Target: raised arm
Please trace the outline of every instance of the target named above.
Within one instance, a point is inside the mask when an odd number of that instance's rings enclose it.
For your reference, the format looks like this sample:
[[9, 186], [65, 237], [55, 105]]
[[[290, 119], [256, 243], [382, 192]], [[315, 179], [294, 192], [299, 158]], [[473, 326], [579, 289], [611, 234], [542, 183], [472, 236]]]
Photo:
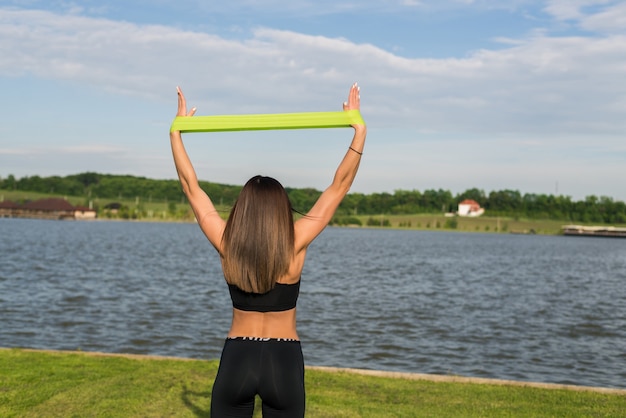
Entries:
[[[174, 162], [183, 191], [187, 198], [191, 206], [200, 227], [209, 240], [216, 249], [221, 253], [221, 242], [225, 225], [225, 221], [220, 216], [209, 197], [199, 185], [196, 173], [186, 151], [182, 139], [180, 131], [170, 132], [170, 140]], [[192, 117], [197, 109], [193, 108], [188, 113], [187, 111], [185, 98], [180, 88], [177, 88], [178, 96], [178, 107], [177, 116], [181, 116]]]
[[[322, 194], [308, 213], [297, 221], [295, 225], [295, 246], [296, 252], [305, 250], [312, 241], [318, 236], [331, 220], [337, 208], [349, 190], [357, 173], [362, 155], [366, 137], [366, 126], [362, 124], [355, 124], [353, 139], [335, 173], [332, 183]], [[350, 89], [348, 100], [343, 106], [344, 111], [353, 110], [360, 110], [360, 90], [356, 82]]]

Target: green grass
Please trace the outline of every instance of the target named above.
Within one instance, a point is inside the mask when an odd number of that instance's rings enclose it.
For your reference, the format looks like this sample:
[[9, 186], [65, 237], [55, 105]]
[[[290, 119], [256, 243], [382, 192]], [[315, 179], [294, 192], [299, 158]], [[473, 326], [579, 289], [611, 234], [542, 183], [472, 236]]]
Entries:
[[[560, 220], [524, 219], [518, 218], [485, 216], [475, 217], [447, 217], [442, 214], [414, 214], [412, 215], [392, 215], [358, 216], [363, 225], [367, 225], [370, 219], [388, 221], [391, 228], [442, 231], [476, 232], [489, 233], [530, 233], [554, 235], [560, 233], [562, 226], [572, 222]], [[452, 227], [453, 223], [457, 225]]]
[[[134, 356], [102, 355], [71, 352], [49, 352], [14, 349], [2, 349], [0, 353], [0, 417], [209, 417], [211, 386], [217, 370], [217, 361], [191, 360]], [[307, 417], [622, 417], [626, 416], [626, 391], [610, 391], [606, 393], [582, 390], [550, 389], [517, 385], [487, 384], [435, 381], [365, 375], [355, 373], [306, 369]], [[255, 416], [261, 416], [257, 407]]]

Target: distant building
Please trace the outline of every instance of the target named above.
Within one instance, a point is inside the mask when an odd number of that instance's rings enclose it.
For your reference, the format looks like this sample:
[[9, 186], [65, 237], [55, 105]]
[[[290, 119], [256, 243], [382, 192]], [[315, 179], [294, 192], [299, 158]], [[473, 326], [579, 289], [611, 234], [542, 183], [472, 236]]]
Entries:
[[113, 202], [104, 206], [104, 209], [109, 212], [109, 213], [114, 215], [118, 214], [121, 208], [122, 208], [122, 204], [117, 202]]
[[96, 218], [96, 212], [90, 208], [75, 207], [65, 199], [57, 198], [48, 198], [34, 201], [30, 201], [23, 204], [19, 204], [8, 201], [0, 202], [0, 217], [32, 218], [45, 219], [92, 219]]
[[564, 235], [572, 236], [601, 237], [615, 237], [626, 238], [626, 228], [623, 228], [611, 226], [592, 226], [570, 225], [565, 225], [561, 227]]
[[458, 215], [460, 216], [475, 217], [480, 216], [484, 213], [484, 209], [480, 207], [480, 206], [476, 201], [469, 199], [464, 199], [458, 206]]
[[8, 200], [4, 201], [0, 201], [0, 217], [12, 217], [12, 212], [20, 206], [16, 203]]
[[81, 206], [77, 206], [73, 209], [75, 209], [74, 214], [75, 219], [96, 219], [97, 214], [95, 210], [91, 208]]
[[34, 201], [28, 202], [20, 206], [18, 210], [20, 217], [31, 217], [49, 219], [74, 219], [74, 206], [64, 199], [58, 198], [48, 198]]

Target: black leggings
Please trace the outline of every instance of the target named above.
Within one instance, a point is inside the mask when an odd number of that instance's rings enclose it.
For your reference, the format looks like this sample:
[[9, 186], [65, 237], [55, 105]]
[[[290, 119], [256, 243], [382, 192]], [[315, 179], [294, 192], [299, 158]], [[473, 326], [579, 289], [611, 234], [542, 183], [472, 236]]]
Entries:
[[234, 417], [252, 417], [253, 413], [255, 395], [259, 395], [262, 401], [263, 418], [280, 417], [287, 417], [291, 418], [304, 417], [305, 408], [304, 365], [300, 342], [295, 340], [243, 338], [226, 339], [222, 353], [219, 367], [212, 391], [211, 404], [211, 418]]

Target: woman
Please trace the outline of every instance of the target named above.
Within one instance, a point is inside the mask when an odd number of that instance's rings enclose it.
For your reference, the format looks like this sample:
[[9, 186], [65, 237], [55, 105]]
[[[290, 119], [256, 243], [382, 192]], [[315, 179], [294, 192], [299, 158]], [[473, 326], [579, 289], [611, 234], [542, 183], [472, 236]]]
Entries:
[[[180, 131], [170, 132], [171, 145], [175, 164], [183, 190], [189, 201], [201, 229], [220, 255], [224, 274], [233, 302], [232, 324], [226, 340], [212, 394], [211, 417], [252, 417], [255, 394], [262, 398], [263, 417], [304, 417], [305, 401], [303, 356], [296, 328], [296, 302], [299, 291], [300, 278], [308, 246], [322, 231], [330, 221], [340, 203], [351, 187], [359, 166], [366, 136], [366, 125], [355, 124], [353, 140], [335, 173], [332, 183], [321, 195], [309, 212], [294, 223], [290, 204], [285, 190], [277, 181], [269, 177], [255, 176], [246, 183], [226, 222], [221, 218], [207, 194], [200, 188], [197, 177], [183, 144]], [[359, 87], [354, 83], [343, 106], [344, 111], [360, 109]], [[178, 116], [193, 116], [196, 109], [187, 110], [185, 97], [178, 88]]]

